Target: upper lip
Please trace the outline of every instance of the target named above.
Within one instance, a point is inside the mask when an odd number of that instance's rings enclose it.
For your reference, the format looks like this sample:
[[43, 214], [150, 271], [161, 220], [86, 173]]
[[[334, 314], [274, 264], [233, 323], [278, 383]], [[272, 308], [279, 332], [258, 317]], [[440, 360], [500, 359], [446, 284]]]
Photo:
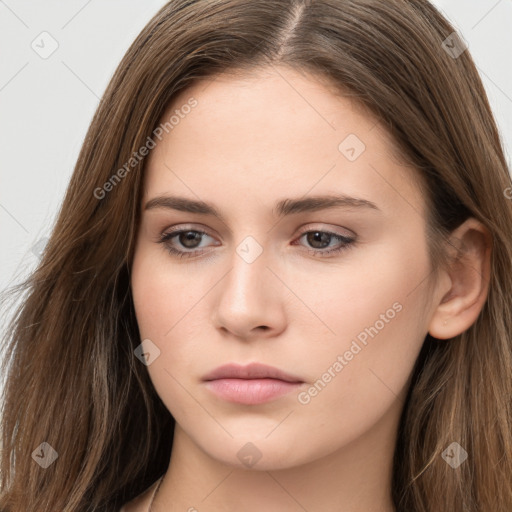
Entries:
[[246, 366], [230, 363], [218, 367], [203, 377], [203, 380], [208, 381], [225, 378], [252, 379], [257, 379], [268, 378], [280, 380], [288, 382], [303, 382], [299, 377], [289, 374], [274, 367], [258, 363], [252, 363]]

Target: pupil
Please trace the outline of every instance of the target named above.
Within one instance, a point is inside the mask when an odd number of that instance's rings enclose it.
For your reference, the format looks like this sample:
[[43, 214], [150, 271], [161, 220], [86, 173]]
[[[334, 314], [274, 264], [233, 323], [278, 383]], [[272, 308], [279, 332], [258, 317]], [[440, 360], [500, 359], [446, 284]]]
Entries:
[[[326, 233], [320, 232], [312, 232], [308, 234], [308, 242], [316, 248], [322, 248], [328, 246], [330, 235]], [[322, 242], [322, 238], [325, 243], [319, 247], [315, 247], [316, 242]]]
[[[186, 238], [179, 241], [186, 247], [189, 248], [194, 248], [194, 241], [197, 241], [198, 238], [200, 243], [200, 238], [201, 234], [191, 231], [180, 234], [180, 238], [184, 237]], [[189, 245], [189, 242], [192, 242], [192, 245]]]

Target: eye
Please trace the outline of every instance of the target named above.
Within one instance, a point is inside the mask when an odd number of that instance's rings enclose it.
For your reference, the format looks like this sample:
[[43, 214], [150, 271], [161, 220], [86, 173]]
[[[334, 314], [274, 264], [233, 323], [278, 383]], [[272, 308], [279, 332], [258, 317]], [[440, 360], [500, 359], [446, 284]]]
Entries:
[[[310, 230], [302, 233], [299, 240], [305, 237], [308, 244], [314, 248], [308, 250], [313, 256], [322, 257], [342, 252], [353, 246], [355, 242], [354, 238], [347, 237], [333, 232], [317, 230]], [[332, 248], [331, 241], [337, 241], [337, 245]], [[330, 250], [322, 250], [330, 246]]]
[[[180, 258], [187, 257], [194, 257], [205, 251], [201, 250], [196, 250], [200, 245], [204, 237], [214, 238], [204, 231], [189, 229], [182, 229], [169, 232], [163, 233], [158, 242], [163, 244], [167, 251], [171, 254]], [[327, 231], [315, 230], [309, 230], [302, 233], [298, 239], [300, 240], [305, 237], [306, 241], [314, 248], [307, 249], [309, 253], [317, 257], [324, 257], [332, 254], [341, 253], [354, 245], [355, 239], [340, 234]], [[333, 241], [338, 243], [332, 248]], [[179, 244], [178, 249], [175, 245], [175, 241]], [[298, 245], [295, 242], [291, 245]]]
[[[161, 237], [158, 242], [163, 244], [168, 252], [181, 258], [194, 256], [203, 251], [195, 251], [194, 249], [198, 248], [204, 236], [210, 237], [206, 232], [198, 230], [186, 229], [185, 230], [181, 230], [164, 233]], [[172, 242], [176, 238], [180, 245], [185, 248], [191, 250], [190, 252], [181, 250], [175, 247]]]

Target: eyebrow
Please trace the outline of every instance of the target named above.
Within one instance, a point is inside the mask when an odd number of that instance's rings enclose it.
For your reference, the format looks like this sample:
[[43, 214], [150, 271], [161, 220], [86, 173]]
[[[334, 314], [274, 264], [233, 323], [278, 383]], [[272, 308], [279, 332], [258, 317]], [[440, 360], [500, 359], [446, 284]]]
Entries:
[[[366, 199], [352, 197], [344, 195], [320, 195], [294, 199], [284, 199], [277, 202], [274, 207], [273, 214], [279, 217], [306, 212], [313, 212], [323, 210], [343, 207], [347, 208], [368, 209], [380, 211], [376, 204]], [[170, 209], [186, 212], [213, 216], [225, 223], [223, 215], [211, 204], [201, 201], [175, 196], [158, 196], [149, 200], [145, 205], [144, 210], [150, 210], [159, 208]]]

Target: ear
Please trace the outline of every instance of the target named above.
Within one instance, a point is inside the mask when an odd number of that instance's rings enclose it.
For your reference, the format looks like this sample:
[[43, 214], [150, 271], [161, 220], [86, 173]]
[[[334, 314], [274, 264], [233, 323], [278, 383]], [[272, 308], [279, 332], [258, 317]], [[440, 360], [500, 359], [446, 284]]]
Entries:
[[440, 280], [443, 284], [443, 289], [439, 290], [440, 299], [429, 324], [429, 334], [438, 339], [447, 339], [455, 337], [468, 329], [476, 320], [486, 300], [487, 296], [490, 277], [490, 265], [492, 245], [492, 238], [486, 227], [474, 218], [469, 218], [450, 235], [449, 249], [454, 253], [448, 269], [444, 270], [444, 279]]

